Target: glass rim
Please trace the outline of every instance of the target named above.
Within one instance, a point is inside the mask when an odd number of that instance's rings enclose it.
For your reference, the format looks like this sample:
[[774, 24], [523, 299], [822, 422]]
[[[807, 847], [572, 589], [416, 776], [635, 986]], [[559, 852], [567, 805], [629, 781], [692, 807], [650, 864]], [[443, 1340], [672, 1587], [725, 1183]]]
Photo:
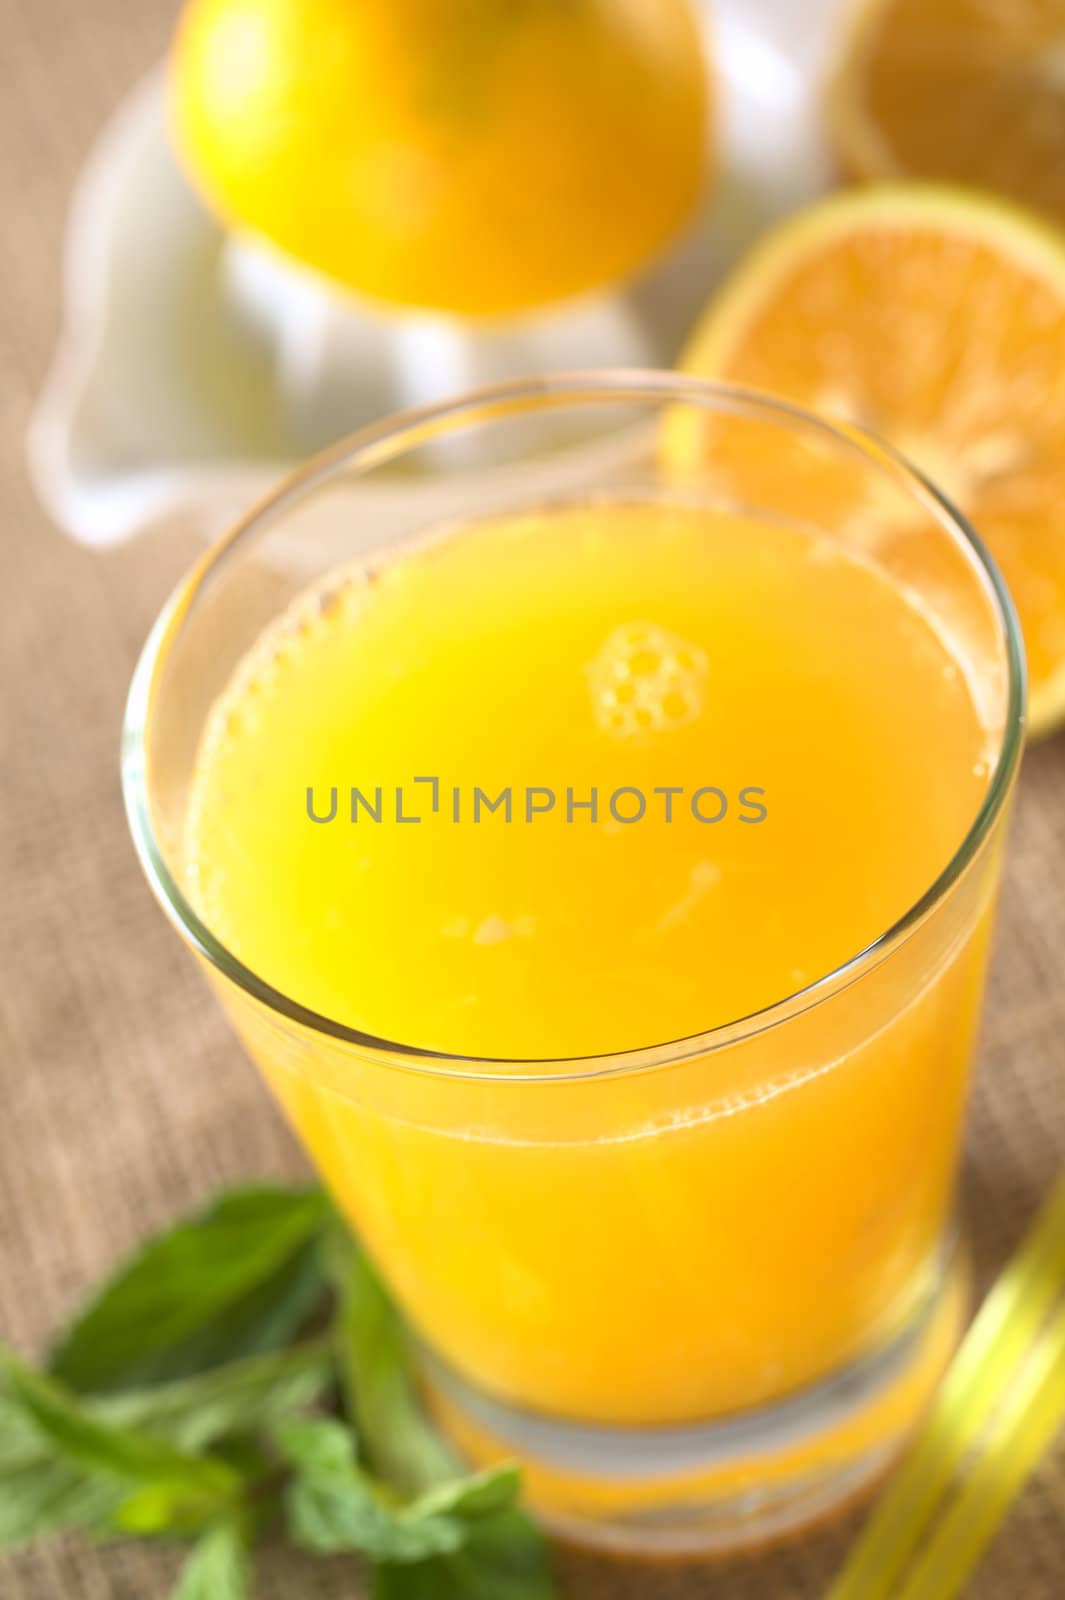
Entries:
[[[122, 730], [122, 787], [129, 828], [139, 860], [156, 898], [187, 944], [228, 980], [283, 1021], [347, 1046], [380, 1065], [429, 1076], [514, 1083], [557, 1082], [627, 1074], [690, 1060], [775, 1028], [841, 992], [905, 943], [958, 882], [979, 851], [1002, 810], [1019, 763], [1025, 722], [1026, 668], [1021, 632], [1012, 598], [990, 552], [967, 518], [932, 481], [890, 444], [858, 425], [839, 426], [800, 406], [750, 388], [663, 370], [620, 368], [572, 371], [484, 386], [445, 400], [402, 410], [356, 430], [290, 471], [215, 540], [178, 582], [155, 621], [134, 670]], [[233, 954], [200, 918], [174, 876], [153, 830], [149, 797], [147, 751], [154, 699], [171, 645], [203, 584], [241, 543], [345, 468], [369, 471], [429, 438], [442, 426], [461, 418], [495, 420], [555, 399], [582, 404], [689, 402], [723, 414], [763, 419], [818, 435], [869, 464], [894, 473], [967, 553], [990, 598], [1002, 630], [1007, 678], [1006, 708], [994, 770], [979, 808], [953, 855], [925, 891], [882, 933], [821, 977], [751, 1013], [693, 1034], [618, 1051], [565, 1057], [510, 1058], [455, 1054], [380, 1037], [318, 1013], [275, 988]]]

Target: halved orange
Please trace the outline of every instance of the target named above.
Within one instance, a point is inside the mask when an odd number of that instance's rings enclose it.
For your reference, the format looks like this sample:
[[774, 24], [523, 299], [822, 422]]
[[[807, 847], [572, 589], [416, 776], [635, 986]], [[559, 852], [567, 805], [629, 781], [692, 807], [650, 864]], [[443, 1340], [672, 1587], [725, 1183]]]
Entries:
[[844, 168], [858, 177], [881, 179], [919, 178], [973, 184], [1024, 202], [1065, 223], [1065, 0], [855, 0], [825, 104], [830, 134]]
[[[1021, 618], [1029, 661], [1031, 731], [1045, 731], [1065, 719], [1065, 236], [1003, 202], [935, 186], [909, 185], [846, 191], [814, 206], [768, 236], [714, 299], [681, 359], [683, 370], [768, 391], [843, 421], [860, 424], [895, 445], [950, 497], [986, 540], [1007, 579]], [[689, 407], [669, 419], [662, 447], [667, 460], [680, 475], [708, 459], [711, 422]], [[851, 493], [844, 484], [811, 478], [806, 490], [829, 496]], [[840, 509], [828, 503], [802, 509], [831, 519]], [[855, 512], [875, 522], [883, 507], [871, 506]]]

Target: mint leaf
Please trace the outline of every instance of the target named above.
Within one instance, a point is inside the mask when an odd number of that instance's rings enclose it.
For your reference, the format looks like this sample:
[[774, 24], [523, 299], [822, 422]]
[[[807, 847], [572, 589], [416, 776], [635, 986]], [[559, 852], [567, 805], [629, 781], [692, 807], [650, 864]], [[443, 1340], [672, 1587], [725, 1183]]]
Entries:
[[17, 1397], [6, 1364], [7, 1352], [0, 1346], [0, 1473], [14, 1477], [21, 1471], [29, 1470], [42, 1462], [52, 1459], [52, 1455], [31, 1415]]
[[3, 1377], [5, 1404], [21, 1411], [18, 1433], [24, 1450], [34, 1432], [53, 1462], [59, 1462], [84, 1478], [126, 1490], [115, 1502], [114, 1516], [120, 1519], [122, 1502], [146, 1486], [167, 1497], [169, 1508], [168, 1525], [192, 1526], [231, 1502], [241, 1485], [240, 1475], [221, 1460], [184, 1451], [146, 1432], [101, 1420], [91, 1409], [48, 1376], [31, 1370], [9, 1352], [0, 1351], [0, 1373]]
[[357, 1551], [378, 1562], [419, 1562], [435, 1554], [458, 1549], [466, 1535], [460, 1522], [444, 1517], [426, 1518], [411, 1522], [392, 1516], [374, 1495], [369, 1479], [353, 1473], [346, 1482], [297, 1479], [287, 1492], [286, 1505], [289, 1530], [296, 1544], [319, 1555]]
[[407, 1507], [407, 1514], [411, 1516], [450, 1514], [469, 1520], [491, 1516], [514, 1505], [520, 1490], [520, 1471], [516, 1465], [505, 1464], [446, 1482], [420, 1496]]
[[405, 1326], [365, 1253], [338, 1227], [330, 1237], [326, 1260], [340, 1302], [337, 1329], [341, 1368], [348, 1408], [354, 1419], [368, 1464], [399, 1492], [412, 1496], [460, 1473], [461, 1465], [428, 1422], [419, 1403]]
[[0, 1467], [0, 1548], [14, 1548], [68, 1529], [99, 1530], [108, 1524], [122, 1499], [122, 1490], [114, 1483], [90, 1479], [66, 1462], [42, 1459], [32, 1466], [19, 1470]]
[[521, 1511], [512, 1508], [473, 1525], [461, 1550], [436, 1556], [414, 1566], [380, 1565], [373, 1572], [370, 1600], [555, 1600], [556, 1595], [543, 1539], [532, 1521]]
[[316, 1417], [295, 1419], [282, 1423], [275, 1431], [278, 1444], [285, 1459], [298, 1471], [310, 1478], [330, 1478], [343, 1475], [357, 1467], [357, 1439], [351, 1428], [343, 1422], [332, 1418]]
[[109, 1281], [64, 1336], [51, 1357], [50, 1371], [78, 1393], [103, 1393], [142, 1388], [201, 1372], [234, 1359], [279, 1348], [294, 1337], [324, 1293], [325, 1283], [319, 1261], [318, 1240], [330, 1210], [321, 1191], [262, 1187], [231, 1191], [200, 1215], [150, 1242]]
[[[185, 1525], [195, 1532], [214, 1505], [197, 1497], [190, 1508], [186, 1489], [167, 1482], [149, 1485], [130, 1493], [127, 1484], [111, 1476], [95, 1477], [56, 1454], [55, 1442], [33, 1420], [32, 1412], [15, 1398], [7, 1374], [0, 1381], [0, 1547], [13, 1547], [65, 1529], [116, 1530], [135, 1533], [174, 1531]], [[228, 1454], [234, 1456], [242, 1436], [270, 1429], [279, 1420], [307, 1408], [335, 1387], [336, 1378], [329, 1339], [323, 1338], [289, 1350], [230, 1364], [205, 1375], [132, 1395], [80, 1402], [84, 1414], [110, 1428], [146, 1430], [185, 1451], [198, 1452], [219, 1440], [229, 1439]], [[247, 1476], [260, 1466], [258, 1452], [248, 1448]]]
[[417, 1562], [437, 1553], [459, 1549], [467, 1533], [460, 1517], [441, 1512], [406, 1511], [391, 1504], [357, 1462], [354, 1436], [346, 1426], [326, 1418], [283, 1423], [276, 1434], [283, 1453], [297, 1471], [286, 1495], [287, 1521], [294, 1542], [321, 1555], [356, 1550], [380, 1562]]
[[224, 1523], [207, 1533], [195, 1548], [182, 1570], [171, 1600], [247, 1600], [249, 1593], [249, 1576], [246, 1544], [240, 1527], [233, 1523]]
[[81, 1470], [54, 1456], [52, 1446], [14, 1395], [6, 1370], [0, 1365], [0, 1549], [18, 1546], [68, 1528], [95, 1529], [107, 1520], [121, 1500], [124, 1491], [117, 1483], [89, 1480]]
[[282, 1419], [305, 1410], [334, 1389], [337, 1379], [331, 1340], [323, 1337], [283, 1350], [230, 1363], [203, 1374], [136, 1393], [102, 1398], [91, 1403], [91, 1413], [112, 1425], [143, 1428], [185, 1450], [198, 1452], [230, 1435], [268, 1431]]
[[323, 1554], [358, 1549], [378, 1562], [419, 1562], [437, 1554], [456, 1551], [466, 1542], [472, 1525], [512, 1504], [520, 1483], [516, 1469], [509, 1466], [445, 1483], [405, 1506], [378, 1486], [358, 1465], [355, 1435], [346, 1425], [328, 1419], [307, 1419], [281, 1424], [277, 1436], [284, 1455], [297, 1471], [287, 1499], [289, 1526], [297, 1543]]

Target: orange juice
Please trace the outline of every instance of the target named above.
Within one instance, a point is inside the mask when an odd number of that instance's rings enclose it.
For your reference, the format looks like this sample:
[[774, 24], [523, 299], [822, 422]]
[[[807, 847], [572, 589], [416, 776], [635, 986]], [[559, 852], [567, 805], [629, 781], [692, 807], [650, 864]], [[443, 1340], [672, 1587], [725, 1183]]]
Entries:
[[782, 1397], [866, 1351], [905, 1320], [935, 1266], [952, 1184], [989, 921], [983, 888], [947, 924], [942, 910], [861, 987], [795, 1017], [786, 1049], [768, 1027], [711, 1050], [679, 1045], [651, 1072], [625, 1053], [725, 1027], [814, 985], [888, 931], [938, 878], [968, 832], [988, 788], [988, 741], [961, 657], [917, 602], [865, 559], [808, 528], [652, 498], [567, 504], [446, 529], [384, 564], [334, 573], [267, 629], [215, 705], [200, 744], [185, 829], [184, 867], [190, 898], [214, 934], [267, 983], [316, 1013], [381, 1040], [461, 1058], [434, 1071], [391, 1069], [371, 1083], [373, 1045], [335, 1061], [311, 1033], [294, 1043], [253, 1007], [233, 1006], [236, 1021], [322, 1171], [422, 1336], [484, 1392], [552, 1416], [606, 1423], [665, 1423], [717, 1416]]

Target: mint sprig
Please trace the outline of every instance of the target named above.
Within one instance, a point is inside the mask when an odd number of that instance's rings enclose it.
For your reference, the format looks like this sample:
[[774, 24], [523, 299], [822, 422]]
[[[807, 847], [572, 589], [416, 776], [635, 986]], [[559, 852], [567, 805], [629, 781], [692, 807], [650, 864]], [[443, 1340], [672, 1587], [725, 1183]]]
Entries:
[[359, 1551], [370, 1563], [374, 1600], [551, 1600], [554, 1594], [541, 1535], [516, 1504], [520, 1479], [511, 1465], [469, 1474], [431, 1427], [420, 1408], [406, 1330], [379, 1279], [320, 1190], [259, 1187], [230, 1191], [205, 1211], [150, 1241], [101, 1288], [58, 1341], [47, 1371], [36, 1370], [0, 1346], [0, 1547], [13, 1547], [73, 1528], [97, 1538], [155, 1537], [192, 1542], [172, 1600], [251, 1600], [253, 1547], [259, 1537], [280, 1535], [313, 1554]]

